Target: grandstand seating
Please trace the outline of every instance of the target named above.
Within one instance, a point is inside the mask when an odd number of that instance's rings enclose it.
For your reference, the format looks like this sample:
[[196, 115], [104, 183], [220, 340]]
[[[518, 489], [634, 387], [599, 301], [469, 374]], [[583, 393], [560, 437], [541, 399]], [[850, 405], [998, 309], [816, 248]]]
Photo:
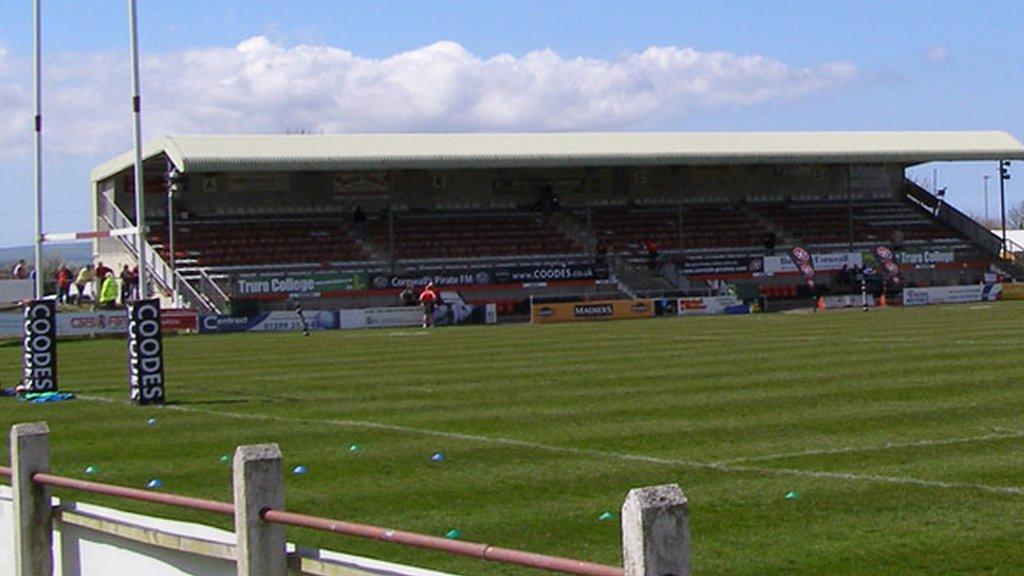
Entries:
[[955, 234], [906, 203], [895, 199], [877, 199], [848, 203], [844, 200], [751, 204], [750, 208], [797, 241], [806, 245], [845, 244], [849, 242], [850, 217], [852, 212], [853, 239], [855, 243], [891, 242], [898, 230], [905, 242], [916, 243], [958, 239]]
[[[681, 214], [684, 249], [688, 252], [713, 252], [719, 250], [762, 250], [765, 236], [773, 231], [780, 235], [780, 245], [787, 239], [813, 247], [843, 246], [849, 241], [848, 222], [852, 206], [854, 243], [892, 242], [897, 229], [907, 244], [938, 244], [961, 241], [955, 234], [916, 208], [898, 199], [858, 200], [849, 205], [843, 200], [740, 203], [698, 203], [676, 206], [639, 205], [597, 206], [590, 213], [594, 238], [616, 253], [653, 239], [665, 253], [679, 247], [679, 219]], [[201, 267], [250, 266], [334, 262], [362, 262], [387, 258], [390, 242], [389, 221], [383, 214], [371, 213], [364, 242], [354, 238], [349, 215], [271, 216], [192, 218], [176, 224], [176, 260]], [[583, 254], [586, 237], [586, 214], [582, 211], [545, 215], [534, 212], [485, 210], [437, 210], [423, 213], [397, 212], [394, 216], [395, 259], [400, 260], [442, 260]], [[167, 235], [166, 226], [153, 226], [150, 240], [166, 258]], [[572, 239], [566, 230], [579, 230], [578, 238]]]
[[[348, 223], [333, 220], [189, 220], [175, 226], [175, 260], [195, 265], [213, 267], [310, 263], [366, 260], [369, 254], [350, 236]], [[168, 235], [166, 226], [153, 226], [150, 231], [149, 240], [161, 253], [164, 258], [168, 258]]]
[[[684, 249], [697, 250], [761, 246], [765, 235], [770, 231], [762, 223], [748, 214], [736, 203], [685, 205], [682, 210], [682, 218]], [[620, 251], [628, 244], [654, 240], [664, 249], [677, 248], [679, 243], [679, 209], [674, 207], [668, 208], [631, 208], [622, 206], [598, 208], [593, 211], [592, 219], [595, 236], [606, 244], [614, 251]]]
[[[428, 214], [398, 214], [395, 218], [395, 258], [402, 260], [472, 258], [530, 255], [546, 255], [580, 253], [581, 249], [560, 229], [552, 218], [529, 212], [432, 212]], [[369, 240], [386, 253], [389, 244], [389, 222], [383, 218], [368, 220]]]

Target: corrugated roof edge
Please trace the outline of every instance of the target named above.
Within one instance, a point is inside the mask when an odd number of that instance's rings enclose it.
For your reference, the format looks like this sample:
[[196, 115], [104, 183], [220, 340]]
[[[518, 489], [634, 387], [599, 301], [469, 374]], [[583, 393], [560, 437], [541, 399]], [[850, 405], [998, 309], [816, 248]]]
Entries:
[[[1024, 160], [1024, 146], [1008, 133], [999, 131], [969, 132], [787, 132], [565, 133], [351, 134], [319, 135], [192, 135], [166, 136], [144, 145], [144, 159], [165, 153], [181, 171], [204, 171], [257, 170], [262, 163], [266, 170], [436, 168], [548, 167], [562, 165], [661, 165], [678, 163], [709, 164], [812, 162], [897, 162], [913, 164], [931, 161], [991, 160], [1000, 159]], [[93, 182], [104, 179], [132, 165], [135, 156], [129, 151], [92, 170]], [[444, 153], [428, 145], [424, 154], [409, 153], [407, 144], [431, 141], [448, 146]], [[352, 149], [354, 143], [371, 144], [376, 150], [362, 155]], [[938, 141], [940, 145], [917, 148], [910, 140]], [[524, 152], [524, 145], [543, 144], [548, 150]], [[481, 154], [479, 143], [492, 145]], [[621, 150], [611, 149], [618, 138]], [[658, 143], [653, 148], [637, 144]], [[870, 151], [873, 139], [878, 151]], [[309, 146], [295, 146], [300, 141]]]
[[[180, 147], [174, 140], [173, 136], [165, 136], [156, 140], [150, 141], [143, 144], [142, 154], [143, 162], [165, 153], [177, 169], [185, 172], [185, 158]], [[119, 155], [98, 166], [91, 171], [90, 176], [92, 182], [103, 180], [125, 169], [134, 165], [135, 158], [133, 150]]]

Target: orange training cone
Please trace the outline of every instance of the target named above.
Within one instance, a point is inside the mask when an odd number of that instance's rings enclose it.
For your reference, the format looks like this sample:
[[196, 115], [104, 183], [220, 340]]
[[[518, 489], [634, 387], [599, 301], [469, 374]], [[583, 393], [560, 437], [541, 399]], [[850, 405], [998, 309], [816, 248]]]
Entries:
[[817, 309], [820, 310], [824, 310], [826, 309], [826, 305], [824, 296], [819, 296], [818, 300], [817, 301]]
[[883, 292], [880, 297], [879, 304], [880, 307], [886, 307], [887, 305], [887, 301], [886, 296]]

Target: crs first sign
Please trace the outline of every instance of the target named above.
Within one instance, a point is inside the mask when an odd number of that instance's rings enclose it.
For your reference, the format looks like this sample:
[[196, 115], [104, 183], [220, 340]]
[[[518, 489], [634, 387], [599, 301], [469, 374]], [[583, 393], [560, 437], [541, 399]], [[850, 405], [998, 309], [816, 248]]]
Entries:
[[132, 402], [140, 405], [153, 404], [161, 404], [165, 403], [164, 376], [162, 357], [162, 339], [160, 317], [160, 303], [158, 299], [137, 301], [128, 307], [128, 349], [130, 398]]

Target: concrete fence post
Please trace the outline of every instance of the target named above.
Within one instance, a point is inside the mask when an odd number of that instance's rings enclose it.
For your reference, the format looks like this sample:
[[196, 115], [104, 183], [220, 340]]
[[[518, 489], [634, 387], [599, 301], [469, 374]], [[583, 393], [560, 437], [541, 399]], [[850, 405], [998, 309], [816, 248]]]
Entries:
[[624, 576], [691, 576], [690, 535], [687, 508], [687, 499], [677, 484], [665, 485], [633, 489], [628, 494], [622, 507], [621, 519], [622, 525]]
[[276, 444], [239, 446], [234, 454], [233, 467], [233, 481], [235, 516], [235, 528], [237, 539], [237, 575], [242, 576], [286, 576], [287, 567], [285, 526], [267, 523], [260, 516], [261, 511], [269, 508], [284, 509], [284, 498], [281, 451]]
[[15, 576], [51, 576], [53, 572], [53, 559], [52, 555], [53, 529], [50, 493], [48, 487], [33, 483], [32, 476], [38, 472], [48, 473], [50, 469], [49, 429], [45, 422], [13, 425], [10, 435], [10, 454], [12, 469], [12, 483], [14, 506]]

